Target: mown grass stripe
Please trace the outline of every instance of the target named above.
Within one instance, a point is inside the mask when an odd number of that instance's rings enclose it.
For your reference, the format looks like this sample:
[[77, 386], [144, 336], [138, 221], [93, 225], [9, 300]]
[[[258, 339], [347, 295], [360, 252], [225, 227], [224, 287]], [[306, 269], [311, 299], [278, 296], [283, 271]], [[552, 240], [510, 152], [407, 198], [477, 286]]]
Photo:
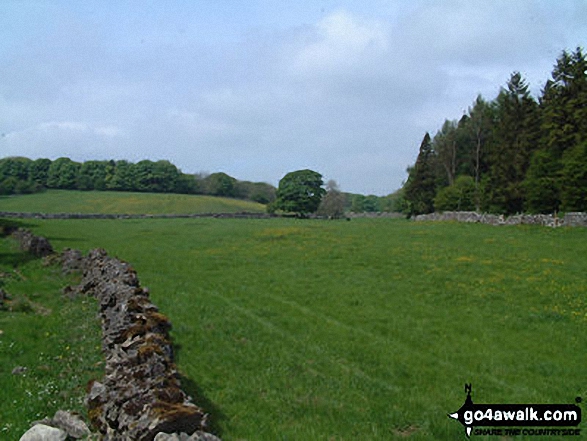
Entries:
[[[267, 293], [262, 293], [260, 297], [287, 306], [306, 315], [340, 328], [344, 329], [352, 333], [356, 333], [368, 338], [369, 342], [377, 341], [380, 342], [382, 347], [390, 347], [385, 351], [396, 353], [393, 349], [400, 349], [402, 354], [409, 354], [410, 358], [418, 358], [420, 362], [429, 362], [430, 354], [423, 351], [397, 339], [391, 340], [374, 333], [365, 330], [357, 326], [351, 326], [322, 313], [318, 313], [310, 309], [295, 302], [271, 295]], [[442, 353], [437, 355], [434, 359], [435, 366], [429, 366], [431, 371], [440, 367], [454, 371], [459, 366], [455, 362], [442, 357], [448, 355], [444, 350]], [[486, 379], [503, 388], [511, 390], [522, 391], [528, 391], [531, 389], [524, 387], [520, 387], [500, 380], [494, 375], [485, 372], [482, 378]], [[402, 389], [383, 380], [371, 377], [359, 369], [357, 369], [356, 374], [363, 377], [376, 384], [388, 384], [387, 390], [394, 391], [398, 391]], [[226, 301], [229, 302], [227, 298], [223, 297], [217, 293], [213, 294]], [[250, 309], [243, 308], [247, 313], [253, 315]], [[231, 303], [235, 307], [242, 308], [237, 305]], [[279, 328], [273, 325], [275, 329]], [[293, 338], [290, 334], [288, 337]], [[287, 335], [282, 331], [283, 335]], [[328, 358], [332, 359], [332, 355]]]
[[[253, 312], [250, 308], [246, 308], [237, 304], [231, 300], [217, 292], [208, 293], [221, 300], [242, 314], [254, 320], [273, 333], [277, 334], [283, 339], [297, 346], [299, 353], [307, 352], [309, 349], [323, 358], [324, 350], [319, 346], [305, 342], [301, 343], [295, 336], [288, 332], [284, 331], [270, 321], [261, 317]], [[349, 362], [343, 363], [330, 355], [326, 357], [330, 363], [345, 371], [350, 372], [359, 377], [393, 392], [397, 392], [401, 389], [382, 379], [372, 377], [361, 370], [361, 369]], [[321, 375], [325, 378], [329, 375], [322, 373]], [[302, 344], [304, 348], [299, 348]]]

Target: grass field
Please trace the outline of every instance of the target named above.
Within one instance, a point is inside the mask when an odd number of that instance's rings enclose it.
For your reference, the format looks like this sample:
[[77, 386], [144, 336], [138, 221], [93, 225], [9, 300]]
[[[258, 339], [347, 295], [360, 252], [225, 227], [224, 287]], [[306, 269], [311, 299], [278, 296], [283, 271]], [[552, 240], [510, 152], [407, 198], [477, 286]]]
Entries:
[[[40, 260], [35, 260], [19, 251], [13, 239], [0, 239], [0, 285], [11, 297], [0, 310], [0, 440], [17, 440], [29, 428], [32, 421], [53, 415], [58, 409], [69, 409], [85, 414], [84, 400], [86, 383], [92, 378], [100, 378], [103, 374], [102, 357], [100, 351], [100, 327], [96, 316], [97, 306], [93, 299], [81, 298], [70, 300], [64, 298], [60, 291], [65, 285], [74, 282], [71, 278], [62, 276], [59, 266], [44, 266]], [[12, 374], [13, 369], [21, 367], [27, 369], [19, 374]]]
[[131, 262], [156, 303], [172, 320], [179, 365], [188, 390], [211, 415], [213, 431], [226, 440], [464, 440], [463, 427], [446, 416], [464, 403], [464, 383], [472, 383], [475, 403], [574, 403], [575, 397], [586, 397], [587, 297], [587, 229], [494, 226], [448, 223], [414, 223], [402, 220], [355, 220], [347, 222], [282, 219], [250, 220], [209, 219], [30, 221], [35, 232], [49, 237], [55, 247], [106, 248], [110, 254]]
[[0, 196], [0, 211], [56, 213], [97, 213], [120, 214], [171, 214], [204, 213], [266, 212], [265, 206], [254, 202], [235, 199], [210, 196], [150, 193], [108, 192], [93, 191], [89, 192], [58, 190], [49, 190], [45, 192], [19, 196]]

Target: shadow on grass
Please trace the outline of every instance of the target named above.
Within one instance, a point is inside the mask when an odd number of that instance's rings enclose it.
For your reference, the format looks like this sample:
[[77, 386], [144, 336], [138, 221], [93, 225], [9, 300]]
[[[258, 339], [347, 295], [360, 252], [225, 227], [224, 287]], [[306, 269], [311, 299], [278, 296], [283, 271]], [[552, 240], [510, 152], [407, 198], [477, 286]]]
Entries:
[[226, 419], [226, 415], [212, 401], [207, 398], [200, 387], [192, 380], [182, 374], [180, 374], [181, 387], [183, 391], [191, 397], [193, 402], [198, 406], [202, 408], [204, 412], [208, 414], [208, 424], [205, 430], [221, 438], [222, 436], [222, 430], [221, 425]]
[[16, 268], [26, 264], [31, 261], [39, 259], [37, 257], [29, 253], [21, 252], [10, 252], [8, 253], [0, 253], [0, 267], [9, 267]]
[[[222, 428], [222, 424], [228, 419], [219, 407], [214, 404], [205, 394], [201, 388], [196, 382], [179, 372], [179, 376], [182, 390], [191, 397], [193, 402], [198, 406], [203, 409], [204, 412], [208, 414], [208, 418], [206, 430], [207, 431], [221, 438], [223, 433]], [[175, 364], [178, 364], [181, 353], [181, 345], [176, 343], [172, 340]]]
[[50, 242], [57, 241], [76, 242], [82, 242], [86, 241], [82, 238], [76, 237], [53, 236], [47, 236], [47, 238]]
[[[0, 239], [11, 235], [15, 231], [19, 228], [29, 229], [39, 225], [36, 224], [24, 222], [21, 220], [8, 219], [4, 219], [0, 218]], [[84, 239], [77, 237], [52, 236], [47, 238], [51, 243], [54, 241], [77, 242], [84, 242]]]
[[13, 233], [16, 229], [21, 228], [30, 228], [36, 225], [19, 220], [9, 219], [0, 219], [0, 237], [6, 237]]
[[[18, 251], [12, 252], [0, 252], [0, 266], [5, 267], [11, 267], [16, 268], [38, 258], [29, 253]], [[0, 219], [0, 238], [6, 238], [19, 228], [28, 228], [33, 225], [18, 220], [6, 219]]]

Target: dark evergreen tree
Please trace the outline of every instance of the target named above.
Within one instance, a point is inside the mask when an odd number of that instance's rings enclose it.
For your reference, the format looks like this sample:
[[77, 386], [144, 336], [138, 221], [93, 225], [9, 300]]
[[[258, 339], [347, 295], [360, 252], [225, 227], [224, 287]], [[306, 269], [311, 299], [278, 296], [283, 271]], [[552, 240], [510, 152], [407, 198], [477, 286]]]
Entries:
[[525, 184], [528, 194], [527, 209], [531, 212], [550, 212], [557, 211], [561, 204], [561, 172], [563, 168], [562, 159], [565, 152], [587, 140], [587, 63], [581, 48], [577, 48], [574, 53], [563, 52], [557, 61], [552, 73], [552, 78], [545, 85], [540, 102], [541, 114], [541, 128], [540, 151], [536, 152], [527, 175]]
[[409, 207], [409, 216], [420, 214], [433, 212], [434, 208], [434, 200], [436, 189], [436, 177], [434, 172], [435, 164], [435, 157], [429, 133], [426, 133], [421, 143], [418, 156], [415, 164], [413, 168], [409, 169], [409, 176], [405, 186], [405, 198]]
[[542, 213], [546, 214], [555, 212], [559, 210], [560, 202], [561, 173], [562, 163], [555, 157], [554, 153], [545, 149], [541, 149], [533, 153], [530, 166], [528, 170], [523, 184], [525, 188], [526, 196], [526, 211], [530, 213]]
[[[550, 80], [545, 84], [539, 104], [532, 97], [522, 76], [516, 71], [494, 101], [486, 102], [479, 96], [472, 107], [458, 122], [447, 120], [434, 138], [431, 149], [421, 148], [417, 163], [408, 169], [409, 178], [403, 188], [410, 214], [431, 211], [427, 202], [434, 186], [437, 193], [437, 207], [452, 207], [459, 193], [453, 185], [462, 175], [473, 177], [476, 209], [506, 214], [524, 211], [546, 213], [558, 210], [578, 209], [582, 203], [583, 150], [581, 146], [587, 141], [587, 61], [582, 49], [578, 48], [573, 52], [564, 51], [557, 61]], [[430, 175], [435, 175], [435, 186], [431, 182]], [[428, 182], [428, 186], [423, 186], [422, 181]], [[428, 188], [427, 194], [421, 188]]]
[[564, 151], [581, 143], [587, 139], [587, 61], [581, 48], [577, 48], [575, 52], [571, 53], [564, 51], [558, 59], [552, 73], [552, 79], [547, 82], [541, 98], [542, 116], [542, 145], [554, 153], [555, 157], [561, 158]]
[[539, 123], [538, 104], [530, 95], [527, 85], [520, 73], [516, 72], [511, 75], [506, 89], [502, 89], [496, 100], [496, 123], [493, 135], [493, 140], [489, 154], [490, 168], [484, 191], [488, 211], [510, 214], [523, 211], [525, 196], [523, 182], [529, 165], [532, 152], [537, 149], [539, 133]]
[[587, 141], [568, 150], [564, 153], [562, 161], [561, 180], [561, 209], [566, 212], [575, 211], [587, 211]]

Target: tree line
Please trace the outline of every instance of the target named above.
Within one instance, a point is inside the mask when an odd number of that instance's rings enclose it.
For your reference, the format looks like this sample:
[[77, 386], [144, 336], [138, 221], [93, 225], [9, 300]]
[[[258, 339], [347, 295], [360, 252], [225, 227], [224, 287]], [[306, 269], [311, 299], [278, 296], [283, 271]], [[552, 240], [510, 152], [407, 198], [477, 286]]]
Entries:
[[[0, 195], [23, 194], [35, 193], [49, 189], [58, 189], [92, 191], [129, 191], [211, 195], [246, 199], [265, 204], [272, 204], [276, 199], [276, 188], [267, 183], [260, 182], [240, 181], [222, 172], [207, 174], [183, 174], [174, 164], [164, 160], [153, 162], [146, 159], [135, 164], [125, 160], [116, 161], [112, 160], [103, 161], [93, 160], [79, 163], [67, 158], [62, 158], [52, 161], [44, 158], [33, 160], [23, 157], [9, 157], [0, 159]], [[327, 214], [337, 216], [340, 211], [365, 212], [397, 211], [394, 195], [384, 197], [341, 192], [335, 181], [331, 180], [326, 185], [327, 192], [331, 193], [325, 202], [325, 207], [330, 207]]]
[[123, 191], [190, 194], [200, 194], [247, 199], [266, 204], [275, 200], [276, 189], [272, 185], [260, 182], [240, 181], [222, 172], [207, 174], [184, 174], [172, 163], [165, 160], [155, 161], [145, 160], [135, 163], [124, 160], [90, 161], [76, 162], [68, 158], [60, 158], [53, 161], [44, 158], [33, 160], [21, 157], [0, 158], [0, 195], [33, 193], [49, 189], [112, 191]]
[[564, 50], [556, 61], [552, 73], [537, 99], [530, 94], [527, 82], [519, 72], [514, 72], [493, 101], [487, 101], [480, 95], [460, 120], [447, 120], [432, 138], [427, 132], [421, 143], [418, 156], [414, 165], [408, 168], [408, 178], [401, 190], [394, 195], [394, 206], [409, 215], [452, 210], [474, 210], [500, 214], [587, 211], [587, 63], [582, 47], [572, 52]]

